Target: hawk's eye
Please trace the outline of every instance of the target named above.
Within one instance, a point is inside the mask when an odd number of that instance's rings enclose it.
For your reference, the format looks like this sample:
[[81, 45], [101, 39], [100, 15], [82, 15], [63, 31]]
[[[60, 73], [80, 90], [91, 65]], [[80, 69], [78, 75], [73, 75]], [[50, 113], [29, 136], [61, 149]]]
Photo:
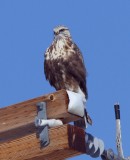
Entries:
[[66, 31], [65, 30], [65, 29], [61, 29], [60, 32]]

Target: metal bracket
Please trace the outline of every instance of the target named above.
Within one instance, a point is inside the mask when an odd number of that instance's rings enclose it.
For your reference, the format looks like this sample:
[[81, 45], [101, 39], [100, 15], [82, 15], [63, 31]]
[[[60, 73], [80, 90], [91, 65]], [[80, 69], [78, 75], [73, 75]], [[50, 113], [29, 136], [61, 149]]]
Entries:
[[35, 125], [37, 128], [37, 130], [36, 137], [40, 139], [40, 144], [41, 148], [46, 147], [49, 143], [48, 127], [48, 125], [43, 126], [39, 126], [39, 122], [43, 119], [47, 120], [45, 119], [47, 119], [46, 108], [46, 103], [44, 102], [40, 102], [38, 103], [37, 104], [37, 115], [35, 119]]

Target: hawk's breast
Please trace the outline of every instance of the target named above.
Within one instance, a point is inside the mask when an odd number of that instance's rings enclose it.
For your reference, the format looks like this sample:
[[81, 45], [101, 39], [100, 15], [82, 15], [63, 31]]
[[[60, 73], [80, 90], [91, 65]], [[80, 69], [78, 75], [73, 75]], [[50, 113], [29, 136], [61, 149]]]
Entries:
[[58, 39], [54, 41], [53, 41], [52, 45], [48, 48], [45, 54], [45, 59], [48, 60], [57, 60], [63, 58], [65, 61], [68, 57], [68, 56], [72, 54], [71, 48], [70, 47], [65, 39]]

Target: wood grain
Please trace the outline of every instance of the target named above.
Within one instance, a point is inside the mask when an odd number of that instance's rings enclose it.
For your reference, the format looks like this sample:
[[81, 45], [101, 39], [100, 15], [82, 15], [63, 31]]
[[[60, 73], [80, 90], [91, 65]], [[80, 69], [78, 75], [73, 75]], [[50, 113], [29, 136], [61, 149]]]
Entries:
[[0, 146], [0, 160], [47, 160], [62, 160], [69, 157], [75, 156], [80, 154], [85, 153], [85, 134], [83, 129], [74, 126], [68, 125], [63, 125], [63, 126], [52, 128], [49, 130], [50, 144], [46, 147], [42, 149], [40, 149], [40, 144], [39, 139], [36, 138], [36, 134], [35, 133], [27, 135], [18, 139], [16, 139], [7, 143], [1, 143]]
[[79, 119], [80, 117], [70, 114], [67, 111], [68, 104], [69, 100], [68, 101], [68, 96], [65, 90], [61, 90], [47, 95], [42, 96], [29, 100], [16, 104], [3, 108], [0, 109], [0, 143], [7, 142], [13, 139], [21, 137], [35, 132], [36, 129], [34, 125], [34, 121], [35, 117], [37, 114], [37, 109], [36, 104], [39, 102], [45, 101], [47, 104], [47, 113], [48, 119], [54, 118], [55, 119], [60, 119], [62, 120], [64, 124], [75, 120]]

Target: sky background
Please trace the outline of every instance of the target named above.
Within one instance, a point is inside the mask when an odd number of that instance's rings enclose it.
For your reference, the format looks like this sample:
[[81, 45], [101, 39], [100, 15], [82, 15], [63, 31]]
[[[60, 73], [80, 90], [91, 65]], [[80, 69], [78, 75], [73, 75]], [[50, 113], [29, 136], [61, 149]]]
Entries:
[[[7, 106], [16, 103], [48, 93], [54, 92], [55, 90], [45, 79], [43, 68], [44, 53], [46, 49], [51, 43], [53, 39], [53, 28], [58, 25], [63, 24], [69, 27], [74, 41], [79, 47], [81, 49], [88, 72], [88, 84], [89, 98], [87, 103], [87, 107], [93, 121], [93, 126], [88, 128], [87, 132], [102, 139], [104, 141], [106, 149], [111, 148], [116, 152], [115, 133], [115, 118], [113, 106], [115, 102], [119, 102], [121, 107], [121, 113], [122, 135], [123, 147], [125, 156], [130, 156], [130, 142], [129, 138], [130, 132], [130, 57], [130, 0], [111, 0], [107, 1], [103, 0], [68, 0], [64, 1], [58, 0], [10, 0], [0, 0], [0, 74], [1, 72], [0, 81], [0, 107]], [[92, 158], [86, 155], [82, 155], [77, 157], [71, 158], [71, 160], [91, 160]]]

